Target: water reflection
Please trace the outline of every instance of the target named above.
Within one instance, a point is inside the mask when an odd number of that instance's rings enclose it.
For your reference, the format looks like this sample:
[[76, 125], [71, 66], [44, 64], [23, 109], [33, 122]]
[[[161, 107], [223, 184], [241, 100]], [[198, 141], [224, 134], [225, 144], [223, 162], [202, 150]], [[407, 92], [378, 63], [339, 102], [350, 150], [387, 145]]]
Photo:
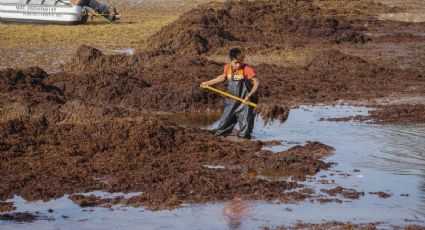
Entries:
[[242, 200], [242, 198], [238, 196], [236, 196], [233, 201], [229, 202], [223, 209], [222, 211], [223, 217], [227, 224], [228, 228], [232, 230], [243, 229], [243, 223], [244, 219], [248, 218], [252, 218], [252, 216], [253, 206], [251, 205], [247, 202]]

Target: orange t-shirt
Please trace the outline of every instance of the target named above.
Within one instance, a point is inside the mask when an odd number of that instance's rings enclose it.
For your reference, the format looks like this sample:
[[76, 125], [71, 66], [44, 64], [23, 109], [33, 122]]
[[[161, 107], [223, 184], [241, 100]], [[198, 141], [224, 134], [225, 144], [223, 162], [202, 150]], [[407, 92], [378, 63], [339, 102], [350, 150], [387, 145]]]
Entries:
[[[256, 73], [254, 69], [251, 67], [245, 64], [242, 64], [240, 68], [236, 71], [234, 75], [234, 79], [239, 80], [243, 79], [243, 78], [247, 79], [251, 79], [255, 77]], [[232, 77], [232, 69], [230, 64], [226, 64], [224, 67], [224, 71], [223, 73], [226, 77], [227, 79]]]

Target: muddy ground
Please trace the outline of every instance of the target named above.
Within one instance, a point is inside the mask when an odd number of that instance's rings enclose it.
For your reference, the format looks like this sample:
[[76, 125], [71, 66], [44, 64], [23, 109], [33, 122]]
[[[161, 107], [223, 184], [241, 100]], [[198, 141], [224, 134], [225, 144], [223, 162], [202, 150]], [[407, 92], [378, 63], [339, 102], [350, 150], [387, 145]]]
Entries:
[[[373, 106], [377, 99], [425, 95], [425, 79], [423, 63], [419, 61], [422, 54], [403, 56], [407, 65], [400, 66], [394, 59], [378, 48], [388, 44], [411, 48], [425, 45], [425, 23], [382, 21], [376, 19], [379, 13], [403, 12], [404, 8], [388, 6], [369, 1], [314, 1], [276, 0], [269, 1], [209, 3], [189, 11], [145, 40], [141, 39], [134, 55], [108, 55], [93, 47], [82, 45], [57, 73], [49, 73], [38, 67], [0, 69], [0, 199], [4, 201], [18, 194], [28, 201], [56, 199], [64, 195], [100, 190], [111, 192], [144, 192], [130, 199], [105, 200], [95, 196], [73, 195], [71, 199], [82, 206], [121, 204], [147, 207], [153, 210], [178, 207], [183, 203], [200, 203], [232, 200], [236, 195], [245, 199], [288, 202], [307, 199], [308, 193], [290, 191], [303, 188], [299, 181], [333, 165], [324, 158], [333, 152], [333, 147], [316, 142], [311, 142], [277, 153], [261, 150], [265, 143], [258, 141], [246, 141], [238, 142], [214, 136], [210, 131], [181, 127], [158, 113], [220, 111], [224, 104], [223, 97], [199, 88], [200, 83], [222, 73], [225, 60], [221, 58], [230, 47], [241, 46], [249, 56], [271, 61], [253, 62], [262, 84], [259, 90], [260, 101], [267, 109], [261, 113], [267, 117], [274, 116], [275, 104], [289, 106], [323, 103], [330, 104], [354, 102]], [[394, 105], [383, 106], [370, 114], [374, 119], [384, 122], [424, 122], [422, 105]], [[254, 176], [270, 169], [294, 178], [292, 181], [263, 180]], [[347, 188], [338, 187], [324, 192], [331, 197], [337, 194], [356, 200], [363, 193]], [[288, 108], [279, 112], [286, 120]], [[2, 209], [11, 210], [9, 204], [1, 203]], [[224, 169], [213, 169], [207, 166], [224, 166]], [[269, 57], [283, 57], [274, 61]]]

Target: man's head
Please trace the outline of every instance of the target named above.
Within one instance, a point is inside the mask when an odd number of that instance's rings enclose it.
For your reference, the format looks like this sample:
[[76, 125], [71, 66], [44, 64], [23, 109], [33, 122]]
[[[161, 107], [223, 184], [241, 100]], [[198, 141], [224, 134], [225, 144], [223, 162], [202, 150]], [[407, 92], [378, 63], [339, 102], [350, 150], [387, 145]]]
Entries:
[[234, 68], [238, 67], [243, 63], [244, 59], [244, 55], [240, 48], [232, 48], [229, 52], [229, 58], [231, 63]]

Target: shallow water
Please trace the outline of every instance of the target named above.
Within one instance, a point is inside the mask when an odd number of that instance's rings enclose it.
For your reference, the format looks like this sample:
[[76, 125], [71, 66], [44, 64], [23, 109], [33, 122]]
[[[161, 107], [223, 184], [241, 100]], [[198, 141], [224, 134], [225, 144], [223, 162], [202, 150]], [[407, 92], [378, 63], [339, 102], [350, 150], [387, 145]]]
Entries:
[[[341, 204], [333, 203], [322, 204], [308, 201], [292, 204], [282, 204], [253, 201], [243, 201], [239, 203], [230, 202], [196, 205], [187, 205], [181, 209], [151, 212], [142, 208], [116, 207], [112, 211], [106, 208], [96, 208], [82, 209], [65, 197], [45, 203], [41, 202], [27, 203], [18, 196], [13, 200], [19, 211], [39, 212], [43, 215], [54, 218], [54, 221], [43, 220], [24, 224], [5, 222], [0, 222], [0, 229], [112, 229], [116, 228], [131, 229], [256, 229], [262, 226], [292, 225], [299, 221], [310, 223], [318, 223], [335, 220], [362, 223], [381, 221], [387, 222], [382, 226], [417, 224], [425, 227], [425, 125], [398, 126], [394, 125], [375, 125], [351, 122], [336, 122], [320, 121], [321, 118], [340, 117], [351, 115], [363, 115], [367, 113], [367, 108], [343, 106], [336, 107], [322, 106], [292, 108], [288, 120], [283, 124], [275, 122], [264, 125], [261, 119], [257, 119], [253, 135], [259, 140], [280, 140], [283, 144], [279, 146], [267, 147], [274, 151], [284, 150], [298, 143], [302, 144], [308, 141], [319, 141], [335, 148], [335, 154], [325, 159], [339, 164], [326, 171], [322, 171], [311, 180], [307, 180], [306, 185], [322, 195], [320, 188], [333, 188], [338, 185], [366, 192], [359, 200], [348, 200], [338, 197], [345, 202]], [[207, 119], [192, 119], [186, 114], [186, 124], [180, 120], [185, 126], [201, 126], [208, 129], [214, 128], [216, 124]], [[367, 193], [382, 191], [393, 195], [385, 199]], [[226, 170], [221, 167], [205, 165], [213, 170]], [[332, 184], [322, 184], [319, 179], [326, 180]], [[49, 208], [53, 209], [54, 213], [47, 213]], [[108, 194], [97, 192], [96, 194], [104, 196]], [[109, 196], [120, 195], [124, 194], [109, 194]], [[409, 194], [409, 196], [399, 196], [402, 194]], [[214, 119], [218, 118], [216, 113]]]

